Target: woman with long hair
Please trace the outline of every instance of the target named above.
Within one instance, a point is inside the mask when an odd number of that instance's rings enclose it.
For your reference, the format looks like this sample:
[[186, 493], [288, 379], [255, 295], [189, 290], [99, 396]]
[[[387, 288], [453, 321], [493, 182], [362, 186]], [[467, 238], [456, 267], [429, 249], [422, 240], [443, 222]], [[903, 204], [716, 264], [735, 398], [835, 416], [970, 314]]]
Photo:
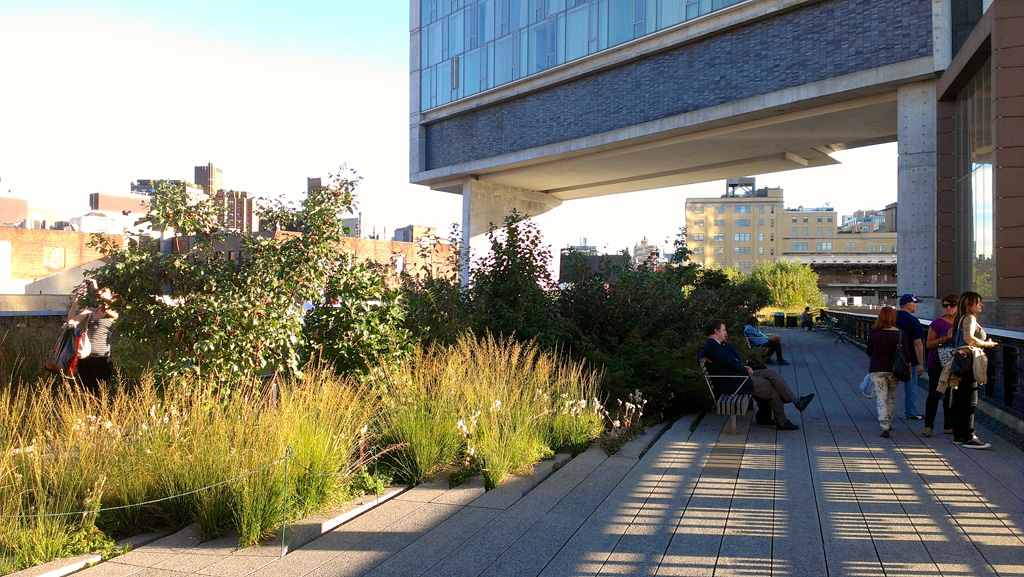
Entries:
[[891, 424], [895, 405], [895, 393], [901, 382], [892, 373], [893, 360], [899, 345], [905, 351], [909, 350], [909, 342], [906, 334], [896, 327], [897, 312], [894, 308], [887, 306], [882, 308], [873, 327], [868, 336], [866, 352], [870, 359], [869, 372], [874, 386], [878, 420], [882, 437], [889, 438], [892, 430]]
[[[944, 397], [948, 406], [951, 392], [948, 388], [944, 395], [936, 391], [943, 367], [939, 360], [938, 347], [951, 344], [956, 335], [952, 325], [956, 316], [959, 299], [959, 295], [948, 295], [941, 300], [944, 315], [931, 321], [927, 334], [925, 346], [927, 350], [926, 368], [928, 373], [929, 389], [929, 394], [925, 404], [925, 426], [922, 436], [931, 437], [939, 403]], [[953, 424], [951, 412], [944, 408], [943, 414], [944, 426], [942, 431], [946, 434], [951, 434]]]
[[[113, 377], [113, 366], [110, 356], [109, 339], [114, 321], [119, 317], [118, 312], [112, 307], [115, 297], [109, 288], [100, 289], [93, 278], [81, 284], [73, 294], [67, 320], [77, 326], [84, 324], [84, 329], [91, 343], [91, 354], [79, 361], [77, 374], [84, 388], [96, 396], [101, 395], [101, 390]], [[80, 300], [88, 298], [94, 306], [79, 308]]]
[[[954, 443], [961, 444], [964, 448], [977, 449], [987, 449], [992, 445], [979, 439], [975, 433], [974, 424], [974, 415], [978, 400], [978, 383], [972, 374], [963, 376], [952, 393], [952, 410]], [[987, 334], [978, 322], [977, 317], [983, 310], [982, 298], [977, 292], [963, 292], [959, 300], [957, 314], [952, 325], [956, 332], [955, 342], [957, 347], [966, 345], [974, 347], [988, 348], [995, 347], [997, 343], [988, 339]]]

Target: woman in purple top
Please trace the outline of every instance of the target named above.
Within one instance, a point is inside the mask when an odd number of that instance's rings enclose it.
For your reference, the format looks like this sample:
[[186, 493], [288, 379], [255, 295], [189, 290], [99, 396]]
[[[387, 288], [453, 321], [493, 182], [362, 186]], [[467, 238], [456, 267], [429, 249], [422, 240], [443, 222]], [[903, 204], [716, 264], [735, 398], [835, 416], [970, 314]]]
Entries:
[[[946, 399], [944, 405], [948, 408], [951, 391], [947, 389], [944, 395], [936, 391], [943, 366], [939, 360], [938, 347], [944, 345], [952, 343], [955, 336], [952, 323], [955, 319], [960, 295], [948, 295], [941, 300], [944, 315], [932, 321], [928, 330], [926, 338], [927, 359], [926, 366], [928, 372], [929, 392], [925, 407], [925, 427], [922, 434], [926, 437], [931, 437], [940, 399]], [[953, 421], [951, 417], [951, 411], [944, 409], [943, 414], [944, 423], [943, 430], [944, 434], [952, 434]]]
[[895, 404], [895, 394], [900, 382], [892, 373], [892, 366], [897, 347], [902, 342], [903, 351], [909, 350], [909, 342], [906, 335], [896, 327], [897, 312], [891, 307], [887, 306], [881, 309], [875, 324], [868, 337], [866, 352], [870, 359], [869, 371], [875, 390], [878, 420], [882, 429], [881, 437], [890, 438], [892, 420]]

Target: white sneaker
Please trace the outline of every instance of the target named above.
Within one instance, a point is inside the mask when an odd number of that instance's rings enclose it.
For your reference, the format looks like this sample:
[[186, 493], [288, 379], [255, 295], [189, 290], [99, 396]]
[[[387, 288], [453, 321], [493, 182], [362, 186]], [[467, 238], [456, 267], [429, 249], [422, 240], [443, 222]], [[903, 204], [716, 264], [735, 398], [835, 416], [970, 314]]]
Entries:
[[969, 449], [987, 449], [991, 447], [991, 444], [986, 442], [981, 441], [979, 438], [976, 437], [972, 439], [963, 443], [962, 446]]

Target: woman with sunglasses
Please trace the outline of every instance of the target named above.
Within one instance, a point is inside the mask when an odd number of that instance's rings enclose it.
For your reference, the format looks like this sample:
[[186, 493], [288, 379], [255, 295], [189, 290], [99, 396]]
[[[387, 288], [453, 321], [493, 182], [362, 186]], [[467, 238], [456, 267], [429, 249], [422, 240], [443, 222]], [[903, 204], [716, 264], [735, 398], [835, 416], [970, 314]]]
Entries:
[[[992, 446], [976, 437], [974, 426], [974, 415], [978, 400], [978, 390], [979, 384], [972, 375], [963, 376], [952, 394], [953, 431], [954, 443], [959, 444], [968, 449], [986, 449]], [[996, 342], [989, 339], [977, 319], [983, 309], [982, 297], [978, 293], [968, 291], [961, 295], [956, 316], [953, 325], [956, 330], [955, 344], [959, 346], [968, 345], [974, 347], [989, 348], [997, 346]]]
[[[941, 299], [944, 315], [933, 320], [928, 330], [926, 341], [927, 357], [926, 366], [928, 374], [929, 392], [925, 406], [925, 425], [922, 436], [931, 437], [940, 399], [945, 399], [944, 406], [949, 407], [950, 390], [948, 388], [944, 395], [936, 391], [943, 366], [939, 360], [938, 347], [942, 345], [951, 344], [956, 332], [953, 328], [959, 299], [959, 295], [948, 295]], [[943, 433], [948, 434], [953, 434], [951, 412], [948, 408], [943, 410]]]

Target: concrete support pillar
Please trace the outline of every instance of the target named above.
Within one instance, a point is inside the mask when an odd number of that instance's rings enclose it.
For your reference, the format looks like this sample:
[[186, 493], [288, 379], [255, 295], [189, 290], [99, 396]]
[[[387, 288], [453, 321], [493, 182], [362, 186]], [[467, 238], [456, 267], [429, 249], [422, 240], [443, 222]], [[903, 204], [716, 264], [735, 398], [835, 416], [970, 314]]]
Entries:
[[500, 226], [506, 216], [514, 210], [529, 217], [537, 216], [559, 206], [562, 201], [547, 194], [531, 190], [520, 189], [477, 180], [476, 177], [466, 177], [462, 185], [463, 207], [462, 234], [463, 254], [461, 270], [461, 281], [464, 286], [468, 285], [470, 238], [489, 232], [491, 225]]
[[898, 157], [897, 258], [898, 264], [897, 289], [899, 294], [913, 293], [926, 300], [919, 309], [919, 316], [930, 318], [936, 314], [936, 283], [936, 81], [930, 80], [900, 86], [898, 93]]

